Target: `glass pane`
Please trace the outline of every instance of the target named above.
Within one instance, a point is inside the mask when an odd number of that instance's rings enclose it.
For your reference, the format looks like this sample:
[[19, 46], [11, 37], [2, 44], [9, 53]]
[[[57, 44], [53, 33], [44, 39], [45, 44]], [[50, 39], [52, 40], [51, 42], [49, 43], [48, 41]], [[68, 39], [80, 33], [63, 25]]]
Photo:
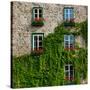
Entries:
[[69, 42], [67, 41], [65, 41], [65, 48], [69, 48]]
[[73, 70], [73, 66], [70, 66], [70, 70]]
[[74, 40], [74, 36], [72, 35], [70, 35], [70, 40]]
[[35, 14], [35, 18], [37, 18], [37, 14]]
[[42, 18], [42, 14], [39, 14], [39, 17]]
[[41, 41], [42, 40], [42, 36], [39, 36], [39, 40]]
[[70, 40], [70, 44], [74, 44], [74, 40]]
[[65, 71], [68, 70], [68, 66], [65, 66]]
[[42, 9], [39, 9], [39, 13], [42, 13]]
[[68, 35], [64, 35], [64, 39], [67, 40], [68, 40]]
[[68, 19], [69, 15], [67, 13], [66, 15], [66, 19]]
[[65, 72], [65, 79], [68, 80], [69, 80], [69, 72]]
[[69, 41], [65, 41], [65, 45], [68, 45], [69, 43]]
[[70, 48], [73, 48], [73, 44], [70, 44]]
[[69, 72], [65, 72], [65, 76], [68, 77], [69, 76]]
[[68, 9], [65, 9], [65, 13], [68, 13]]
[[37, 13], [37, 9], [35, 9], [35, 13]]
[[34, 42], [38, 41], [37, 40], [37, 36], [34, 36]]
[[73, 9], [70, 9], [70, 14], [74, 13], [73, 12]]
[[73, 71], [70, 71], [70, 77], [74, 78], [73, 77]]
[[42, 46], [42, 42], [39, 42], [39, 46]]
[[73, 14], [70, 14], [70, 18], [73, 19]]

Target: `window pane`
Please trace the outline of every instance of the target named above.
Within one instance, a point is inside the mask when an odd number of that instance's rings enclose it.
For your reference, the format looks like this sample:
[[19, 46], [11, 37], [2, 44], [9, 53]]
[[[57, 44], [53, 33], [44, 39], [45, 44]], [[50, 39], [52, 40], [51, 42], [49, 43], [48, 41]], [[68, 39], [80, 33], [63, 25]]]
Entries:
[[37, 14], [35, 14], [35, 18], [37, 18]]
[[69, 15], [67, 13], [66, 15], [66, 19], [68, 19]]
[[68, 9], [65, 9], [65, 13], [68, 13]]
[[39, 17], [42, 18], [42, 14], [39, 14]]
[[42, 40], [42, 36], [39, 36], [39, 40]]
[[42, 46], [42, 42], [39, 42], [39, 46]]
[[68, 14], [65, 14], [64, 17], [65, 20], [68, 19]]
[[65, 45], [69, 45], [69, 41], [65, 41]]
[[70, 71], [70, 77], [73, 77], [73, 71]]
[[65, 41], [65, 48], [69, 48], [69, 41]]
[[74, 41], [72, 40], [70, 40], [70, 44], [74, 44]]
[[70, 9], [70, 14], [74, 13], [73, 12], [73, 9]]
[[70, 18], [73, 19], [73, 14], [70, 14]]
[[68, 66], [65, 66], [65, 70], [68, 70]]
[[64, 39], [67, 40], [68, 40], [68, 35], [64, 35]]
[[68, 80], [69, 80], [69, 72], [65, 72], [65, 79]]
[[73, 70], [73, 66], [70, 66], [70, 70]]
[[75, 73], [71, 72], [70, 73], [70, 80], [74, 80], [74, 75], [73, 74]]
[[38, 41], [37, 40], [37, 36], [34, 36], [34, 42]]
[[73, 44], [70, 44], [70, 48], [74, 48]]
[[37, 9], [35, 9], [35, 13], [37, 13]]
[[70, 40], [74, 40], [74, 36], [72, 35], [70, 35]]
[[68, 77], [69, 76], [69, 72], [65, 72], [65, 76]]
[[42, 9], [39, 9], [39, 13], [42, 13]]

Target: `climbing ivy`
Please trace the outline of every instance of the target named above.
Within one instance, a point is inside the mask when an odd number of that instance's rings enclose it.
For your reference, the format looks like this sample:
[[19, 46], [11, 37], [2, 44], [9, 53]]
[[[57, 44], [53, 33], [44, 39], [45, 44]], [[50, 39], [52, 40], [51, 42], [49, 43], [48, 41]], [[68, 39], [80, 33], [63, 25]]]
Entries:
[[[81, 48], [78, 46], [77, 45], [78, 49], [72, 50], [69, 51], [64, 49], [64, 34], [71, 34], [71, 32], [62, 26], [64, 25], [62, 24], [60, 25], [59, 25], [55, 28], [55, 32], [50, 34], [46, 37], [45, 37], [43, 41], [44, 51], [42, 54], [38, 55], [32, 55], [34, 54], [19, 56], [21, 57], [13, 57], [12, 60], [12, 86], [13, 88], [28, 87], [46, 86], [48, 86], [64, 85], [68, 84], [68, 82], [64, 77], [64, 65], [68, 63], [72, 63], [74, 67], [74, 81], [73, 79], [72, 84], [80, 84], [82, 79], [86, 80], [87, 78], [87, 48]], [[74, 33], [72, 34], [79, 35], [81, 33], [79, 32], [72, 32]], [[76, 26], [77, 29], [77, 26], [81, 26], [81, 23]], [[82, 27], [78, 28], [81, 30], [82, 30]], [[78, 34], [76, 33], [80, 33]]]
[[88, 32], [87, 34], [88, 30], [88, 24], [87, 20], [81, 23], [81, 33], [83, 37], [85, 40], [86, 46], [87, 44], [87, 40]]

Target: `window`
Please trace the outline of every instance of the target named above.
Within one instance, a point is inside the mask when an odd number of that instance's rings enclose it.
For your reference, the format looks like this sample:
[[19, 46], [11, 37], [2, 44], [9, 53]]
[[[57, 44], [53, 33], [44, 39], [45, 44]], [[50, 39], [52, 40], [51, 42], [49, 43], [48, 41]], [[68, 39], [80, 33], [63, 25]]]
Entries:
[[74, 68], [72, 64], [68, 64], [66, 65], [65, 66], [65, 71], [64, 69], [65, 75], [65, 80], [74, 80]]
[[44, 49], [43, 48], [43, 41], [42, 43], [44, 35], [43, 33], [38, 34], [40, 33], [36, 34], [34, 34], [32, 35], [33, 39], [32, 37], [33, 41], [32, 45], [33, 43], [32, 47], [34, 51], [35, 49], [36, 51]]
[[33, 10], [32, 18], [32, 22], [31, 25], [34, 26], [43, 26], [44, 25], [43, 12], [43, 8], [39, 7], [34, 7]]
[[72, 35], [64, 35], [64, 48], [67, 49], [74, 49], [74, 43], [75, 39], [74, 41], [74, 36]]
[[70, 20], [74, 18], [74, 12], [73, 8], [67, 7], [68, 8], [64, 8], [64, 20]]
[[42, 8], [38, 7], [34, 7], [36, 8], [33, 8], [33, 19], [39, 19], [43, 18], [43, 13]]

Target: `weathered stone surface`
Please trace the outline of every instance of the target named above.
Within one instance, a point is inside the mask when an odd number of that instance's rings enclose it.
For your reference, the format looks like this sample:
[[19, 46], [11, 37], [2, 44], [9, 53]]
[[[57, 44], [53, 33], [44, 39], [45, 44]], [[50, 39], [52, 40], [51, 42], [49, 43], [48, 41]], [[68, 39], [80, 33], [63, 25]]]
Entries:
[[[85, 20], [86, 20], [87, 16], [87, 7], [85, 6], [71, 5], [67, 5], [51, 4], [38, 3], [22, 2], [13, 2], [13, 12], [12, 10], [13, 15], [12, 22], [13, 20], [12, 25], [12, 45], [13, 55], [19, 56], [20, 55], [26, 54], [31, 52], [31, 35], [33, 32], [36, 33], [44, 33], [45, 38], [49, 33], [53, 33], [54, 32], [54, 28], [56, 27], [58, 23], [62, 23], [63, 21], [63, 11], [64, 7], [72, 7], [74, 8], [75, 16], [75, 22], [81, 22]], [[44, 26], [40, 27], [33, 27], [31, 26], [32, 12], [32, 8], [35, 7], [43, 7], [43, 16], [45, 20], [44, 22]], [[80, 37], [79, 37], [75, 40], [79, 43], [82, 44], [81, 41], [82, 41]]]

